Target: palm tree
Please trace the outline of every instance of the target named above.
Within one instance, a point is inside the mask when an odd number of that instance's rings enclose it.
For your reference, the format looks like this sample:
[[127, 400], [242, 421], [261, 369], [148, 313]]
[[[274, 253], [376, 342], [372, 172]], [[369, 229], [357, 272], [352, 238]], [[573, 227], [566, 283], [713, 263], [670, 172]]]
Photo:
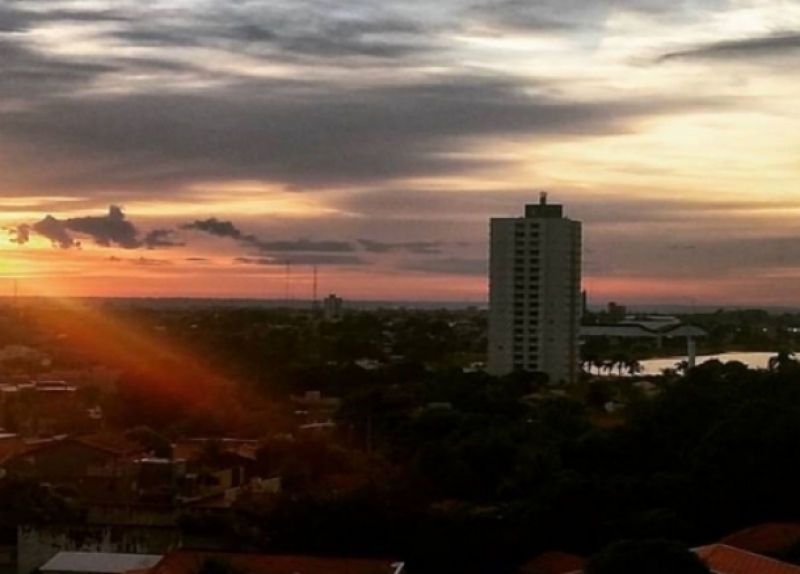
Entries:
[[794, 352], [786, 350], [782, 350], [768, 360], [768, 370], [777, 373], [785, 373], [794, 371], [800, 368], [800, 363], [796, 360]]
[[625, 364], [626, 369], [629, 375], [634, 376], [640, 374], [644, 370], [643, 367], [639, 361], [631, 358], [626, 361]]
[[612, 360], [618, 371], [618, 376], [622, 377], [624, 368], [625, 369], [628, 359], [626, 355], [620, 352], [614, 355]]

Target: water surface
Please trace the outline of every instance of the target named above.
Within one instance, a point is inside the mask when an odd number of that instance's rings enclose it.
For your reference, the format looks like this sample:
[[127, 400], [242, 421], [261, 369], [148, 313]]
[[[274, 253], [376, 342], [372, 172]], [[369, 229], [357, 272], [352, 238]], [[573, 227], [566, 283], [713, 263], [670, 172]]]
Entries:
[[[733, 361], [738, 361], [743, 363], [752, 368], [766, 369], [770, 358], [775, 356], [776, 352], [732, 352], [715, 355], [705, 355], [697, 357], [697, 365], [710, 360], [719, 360], [723, 363]], [[666, 368], [675, 368], [676, 364], [687, 359], [684, 355], [675, 357], [659, 358], [644, 360], [640, 362], [643, 369], [642, 374], [655, 375], [661, 374], [661, 371]]]

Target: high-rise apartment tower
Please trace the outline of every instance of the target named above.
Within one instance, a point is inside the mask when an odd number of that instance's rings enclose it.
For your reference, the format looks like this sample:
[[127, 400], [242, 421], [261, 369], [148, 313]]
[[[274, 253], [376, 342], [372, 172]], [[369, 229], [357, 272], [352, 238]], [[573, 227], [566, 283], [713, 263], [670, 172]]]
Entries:
[[579, 331], [582, 308], [581, 281], [582, 224], [564, 217], [562, 205], [548, 204], [546, 193], [542, 193], [538, 204], [526, 205], [524, 217], [491, 219], [490, 264], [490, 296], [488, 370], [492, 375], [504, 375], [516, 370], [547, 373], [552, 384], [575, 382], [579, 368]]

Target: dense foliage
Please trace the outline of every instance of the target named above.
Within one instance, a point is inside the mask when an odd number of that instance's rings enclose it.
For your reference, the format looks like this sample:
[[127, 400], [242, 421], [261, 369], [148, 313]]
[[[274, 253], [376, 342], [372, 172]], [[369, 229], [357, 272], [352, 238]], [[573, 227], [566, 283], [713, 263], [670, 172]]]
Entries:
[[[101, 357], [124, 371], [116, 392], [85, 400], [101, 400], [110, 422], [161, 453], [176, 436], [268, 436], [255, 464], [256, 477], [281, 476], [284, 492], [268, 501], [243, 499], [234, 514], [212, 524], [192, 524], [198, 535], [229, 533], [247, 547], [279, 552], [395, 557], [407, 561], [410, 571], [425, 574], [507, 573], [543, 550], [562, 550], [589, 556], [619, 540], [671, 539], [686, 545], [707, 544], [734, 530], [769, 520], [800, 520], [800, 468], [793, 460], [794, 446], [800, 443], [800, 367], [789, 352], [777, 355], [767, 371], [754, 371], [739, 363], [707, 363], [686, 373], [649, 378], [650, 394], [623, 377], [590, 378], [567, 390], [550, 387], [545, 376], [525, 372], [498, 379], [466, 368], [484, 349], [485, 314], [474, 312], [354, 312], [338, 322], [324, 322], [310, 313], [265, 310], [127, 311], [115, 317], [114, 324], [126, 324], [126, 335], [157, 332], [143, 348], [136, 339], [123, 339], [124, 344], [93, 347], [89, 327], [106, 326], [107, 321], [82, 322], [85, 334], [75, 329], [75, 319], [59, 315], [58, 328], [24, 331], [26, 337], [44, 337], [59, 367], [91, 364]], [[791, 319], [721, 313], [698, 317], [720, 345], [745, 331], [765, 344], [792, 340]], [[313, 390], [342, 398], [334, 433], [309, 436], [299, 432], [291, 396]], [[64, 492], [36, 510], [36, 516], [69, 511], [73, 499]], [[608, 348], [620, 374], [636, 361]], [[769, 332], [736, 321], [767, 321]], [[604, 408], [610, 402], [622, 408], [611, 414]], [[8, 517], [21, 510], [4, 506]]]
[[649, 399], [640, 397], [629, 404], [622, 426], [598, 428], [592, 412], [578, 400], [540, 392], [530, 396], [536, 380], [498, 380], [478, 374], [443, 373], [361, 390], [349, 397], [341, 414], [342, 425], [355, 427], [364, 438], [369, 433], [375, 454], [393, 463], [369, 486], [342, 496], [289, 496], [280, 503], [269, 546], [280, 550], [327, 552], [337, 548], [354, 553], [387, 553], [406, 557], [420, 571], [502, 572], [543, 550], [560, 549], [588, 555], [619, 539], [669, 538], [693, 545], [711, 542], [731, 531], [764, 521], [800, 519], [800, 469], [793, 460], [793, 446], [800, 441], [800, 368], [790, 360], [772, 372], [750, 370], [740, 364], [706, 363]]

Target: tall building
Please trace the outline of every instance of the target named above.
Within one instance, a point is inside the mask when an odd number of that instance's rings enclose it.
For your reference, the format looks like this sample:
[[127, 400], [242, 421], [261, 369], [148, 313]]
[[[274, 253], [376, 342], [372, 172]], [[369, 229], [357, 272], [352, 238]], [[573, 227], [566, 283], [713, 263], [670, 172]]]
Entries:
[[338, 297], [334, 294], [330, 294], [323, 302], [323, 315], [325, 320], [332, 321], [340, 319], [342, 315], [342, 310], [344, 302], [342, 298]]
[[504, 375], [516, 370], [545, 372], [553, 384], [575, 382], [579, 368], [579, 333], [582, 303], [581, 278], [582, 224], [564, 217], [562, 205], [548, 204], [546, 194], [542, 193], [538, 204], [526, 205], [524, 217], [492, 219], [490, 249], [490, 298], [488, 371], [494, 375]]

